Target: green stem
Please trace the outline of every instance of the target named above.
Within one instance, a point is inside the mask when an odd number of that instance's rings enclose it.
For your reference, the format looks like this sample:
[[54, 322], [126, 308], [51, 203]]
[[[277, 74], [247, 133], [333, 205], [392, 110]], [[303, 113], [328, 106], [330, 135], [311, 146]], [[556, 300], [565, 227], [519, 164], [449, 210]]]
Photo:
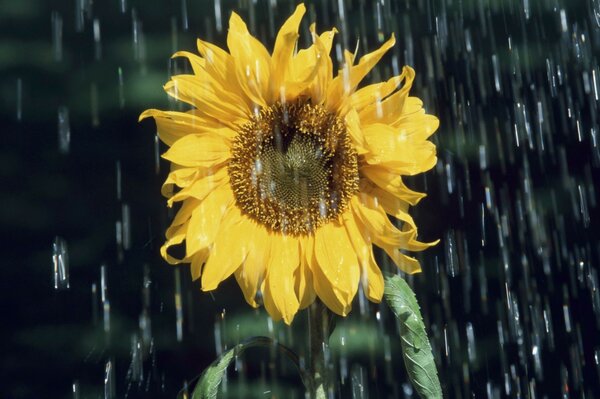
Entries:
[[327, 399], [330, 385], [325, 355], [329, 352], [329, 342], [331, 313], [323, 303], [317, 299], [309, 308], [309, 337], [310, 359], [310, 373], [312, 378], [311, 395], [311, 399]]

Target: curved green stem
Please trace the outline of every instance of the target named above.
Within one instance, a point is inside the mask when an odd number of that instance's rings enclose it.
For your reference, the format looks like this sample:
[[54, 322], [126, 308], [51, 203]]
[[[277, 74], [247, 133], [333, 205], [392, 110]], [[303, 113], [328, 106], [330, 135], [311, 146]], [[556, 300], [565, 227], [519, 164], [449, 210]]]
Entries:
[[329, 338], [332, 315], [325, 305], [317, 299], [309, 309], [309, 338], [310, 358], [311, 392], [310, 399], [327, 399], [330, 386], [330, 381], [328, 373], [326, 356], [329, 352]]

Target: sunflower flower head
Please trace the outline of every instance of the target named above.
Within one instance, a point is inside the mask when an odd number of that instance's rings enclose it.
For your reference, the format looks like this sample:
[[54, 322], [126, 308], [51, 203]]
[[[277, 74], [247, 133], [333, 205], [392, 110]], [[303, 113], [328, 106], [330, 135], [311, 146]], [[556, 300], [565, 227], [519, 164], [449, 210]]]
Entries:
[[[407, 209], [425, 196], [406, 187], [401, 177], [429, 171], [437, 163], [435, 146], [428, 139], [438, 127], [438, 118], [424, 113], [420, 99], [408, 95], [416, 72], [407, 66], [390, 80], [357, 89], [361, 81], [395, 43], [394, 35], [378, 49], [356, 61], [350, 52], [335, 77], [330, 53], [336, 29], [317, 34], [314, 24], [310, 26], [312, 46], [297, 51], [298, 29], [306, 8], [301, 3], [280, 29], [271, 54], [251, 35], [242, 19], [232, 12], [227, 39], [228, 51], [198, 39], [198, 55], [180, 51], [173, 56], [188, 58], [194, 73], [174, 76], [163, 88], [171, 96], [192, 106], [186, 113], [148, 109], [139, 118], [154, 117], [160, 139], [170, 148], [162, 155], [172, 166], [162, 189], [169, 205], [182, 203], [167, 232], [161, 254], [169, 264], [191, 263], [192, 279], [201, 279], [202, 290], [211, 291], [233, 274], [250, 306], [259, 306], [259, 296], [271, 317], [290, 324], [298, 310], [307, 307], [318, 297], [335, 313], [346, 316], [360, 284], [370, 301], [380, 302], [384, 290], [383, 276], [373, 254], [373, 244], [384, 250], [401, 270], [409, 274], [421, 271], [419, 262], [404, 251], [421, 251], [436, 243], [417, 242], [417, 228]], [[167, 251], [178, 244], [185, 247], [184, 258], [176, 258]], [[402, 227], [398, 229], [388, 215], [400, 220]]]

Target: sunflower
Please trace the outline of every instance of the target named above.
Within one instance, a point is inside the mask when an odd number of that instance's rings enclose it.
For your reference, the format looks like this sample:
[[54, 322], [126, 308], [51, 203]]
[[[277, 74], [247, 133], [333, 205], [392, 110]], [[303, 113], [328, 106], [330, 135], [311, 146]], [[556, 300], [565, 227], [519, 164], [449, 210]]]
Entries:
[[[407, 210], [425, 196], [406, 187], [401, 177], [430, 170], [436, 163], [436, 146], [426, 139], [438, 128], [438, 118], [424, 113], [420, 99], [408, 95], [416, 73], [409, 66], [388, 81], [358, 88], [359, 83], [395, 43], [393, 34], [379, 49], [362, 57], [356, 64], [354, 54], [345, 51], [343, 64], [335, 78], [330, 53], [336, 29], [317, 34], [313, 23], [310, 27], [312, 46], [297, 51], [298, 27], [306, 9], [301, 3], [278, 32], [272, 54], [249, 32], [241, 17], [232, 12], [227, 38], [228, 52], [208, 42], [197, 40], [199, 55], [181, 51], [173, 55], [189, 59], [193, 73], [173, 76], [163, 89], [171, 96], [191, 106], [189, 112], [146, 110], [139, 118], [154, 117], [160, 139], [170, 147], [162, 156], [172, 164], [162, 190], [169, 206], [182, 203], [167, 232], [161, 254], [169, 264], [190, 263], [192, 279], [201, 279], [201, 289], [210, 292], [233, 273], [248, 303], [255, 308], [262, 302], [273, 319], [291, 323], [295, 314], [318, 298], [333, 312], [346, 316], [360, 284], [370, 301], [380, 302], [384, 290], [383, 276], [373, 254], [373, 244], [383, 249], [401, 270], [410, 274], [421, 271], [418, 261], [403, 252], [423, 250], [436, 243], [417, 242], [417, 227]], [[176, 244], [186, 248], [183, 259], [176, 258], [167, 251]], [[398, 229], [388, 215], [400, 220], [402, 227]]]

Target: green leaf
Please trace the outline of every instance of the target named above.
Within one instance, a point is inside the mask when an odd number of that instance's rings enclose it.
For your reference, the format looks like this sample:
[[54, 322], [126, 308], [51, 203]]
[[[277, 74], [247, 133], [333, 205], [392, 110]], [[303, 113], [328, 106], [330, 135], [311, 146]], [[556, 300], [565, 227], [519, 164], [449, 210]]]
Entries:
[[[257, 346], [269, 347], [274, 345], [283, 353], [292, 360], [300, 372], [302, 379], [306, 384], [306, 375], [300, 368], [298, 356], [288, 348], [275, 342], [271, 338], [265, 337], [252, 337], [235, 346], [229, 350], [223, 353], [201, 374], [192, 394], [192, 399], [216, 399], [220, 385], [226, 372], [227, 368], [235, 357], [242, 354], [246, 349]], [[179, 398], [184, 397], [180, 392]]]
[[442, 392], [431, 348], [415, 295], [409, 285], [399, 275], [390, 278], [386, 278], [384, 294], [388, 303], [399, 322], [402, 349], [404, 361], [411, 383], [422, 399], [437, 399], [442, 398]]

